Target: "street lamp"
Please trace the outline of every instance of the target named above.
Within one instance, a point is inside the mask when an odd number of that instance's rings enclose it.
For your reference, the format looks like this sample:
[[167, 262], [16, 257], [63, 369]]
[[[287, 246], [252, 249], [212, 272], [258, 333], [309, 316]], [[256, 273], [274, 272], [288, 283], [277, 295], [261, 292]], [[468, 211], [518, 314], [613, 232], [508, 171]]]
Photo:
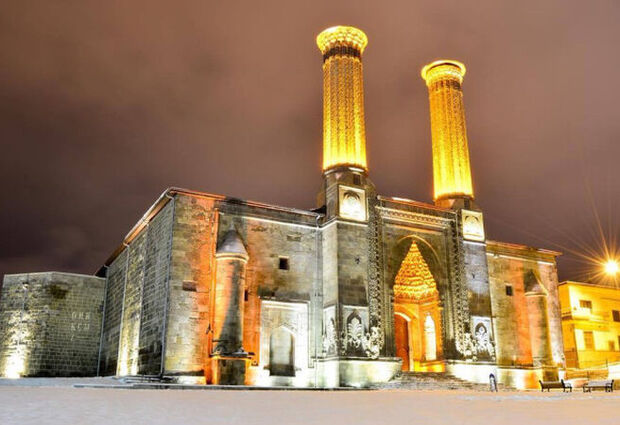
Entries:
[[604, 270], [607, 275], [612, 276], [616, 276], [620, 270], [620, 266], [617, 260], [611, 259], [609, 259], [604, 265]]

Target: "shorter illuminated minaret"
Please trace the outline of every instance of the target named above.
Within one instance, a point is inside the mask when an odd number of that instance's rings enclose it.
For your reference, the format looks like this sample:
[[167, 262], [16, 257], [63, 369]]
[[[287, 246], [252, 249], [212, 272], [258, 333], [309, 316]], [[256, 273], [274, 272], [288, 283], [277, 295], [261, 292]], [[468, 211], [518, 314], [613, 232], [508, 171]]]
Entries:
[[474, 197], [471, 174], [462, 87], [463, 80], [466, 70], [465, 66], [460, 62], [451, 60], [438, 60], [427, 65], [421, 70], [422, 77], [426, 82], [429, 94], [431, 124], [434, 184], [434, 199], [437, 205], [452, 207], [463, 207], [470, 208], [468, 204]]
[[[427, 65], [422, 69], [421, 74], [426, 83], [429, 94], [431, 125], [434, 181], [434, 198], [436, 205], [453, 209], [458, 211], [457, 219], [460, 237], [459, 250], [462, 250], [462, 262], [460, 266], [460, 277], [465, 284], [465, 291], [457, 296], [467, 301], [467, 309], [471, 320], [466, 320], [459, 324], [462, 328], [457, 340], [461, 338], [461, 347], [467, 337], [473, 338], [481, 322], [489, 334], [489, 339], [493, 340], [491, 321], [491, 306], [483, 215], [480, 209], [474, 202], [474, 193], [472, 183], [463, 97], [462, 84], [466, 69], [462, 63], [454, 60], [438, 60]], [[493, 360], [496, 353], [492, 350], [478, 355], [479, 360]]]

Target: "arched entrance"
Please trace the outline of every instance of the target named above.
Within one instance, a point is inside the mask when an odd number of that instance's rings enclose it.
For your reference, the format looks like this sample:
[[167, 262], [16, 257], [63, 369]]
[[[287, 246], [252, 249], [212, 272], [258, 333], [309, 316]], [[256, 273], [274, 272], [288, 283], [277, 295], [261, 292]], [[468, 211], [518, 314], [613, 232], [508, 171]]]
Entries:
[[402, 371], [443, 371], [441, 335], [441, 313], [439, 303], [439, 295], [435, 281], [415, 241], [412, 241], [409, 250], [402, 262], [395, 279], [394, 292], [394, 332], [397, 357], [403, 359]]

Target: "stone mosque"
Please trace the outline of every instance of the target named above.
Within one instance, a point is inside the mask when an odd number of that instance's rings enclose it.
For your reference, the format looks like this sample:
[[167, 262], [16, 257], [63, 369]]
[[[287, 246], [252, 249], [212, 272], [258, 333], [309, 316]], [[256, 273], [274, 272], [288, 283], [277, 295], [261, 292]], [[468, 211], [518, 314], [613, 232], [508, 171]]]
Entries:
[[100, 376], [139, 377], [197, 384], [316, 387], [364, 387], [388, 382], [403, 371], [440, 372], [472, 382], [487, 382], [492, 372], [503, 385], [526, 389], [537, 385], [538, 379], [556, 379], [564, 363], [556, 262], [557, 252], [486, 239], [482, 211], [475, 199], [471, 175], [462, 88], [466, 68], [455, 60], [438, 60], [423, 67], [421, 74], [429, 93], [434, 185], [434, 204], [377, 194], [366, 157], [362, 55], [368, 39], [358, 28], [339, 26], [322, 31], [317, 38], [323, 65], [323, 177], [315, 210], [299, 210], [184, 189], [168, 188], [144, 214], [94, 276], [55, 272], [5, 275], [0, 302], [0, 376]]

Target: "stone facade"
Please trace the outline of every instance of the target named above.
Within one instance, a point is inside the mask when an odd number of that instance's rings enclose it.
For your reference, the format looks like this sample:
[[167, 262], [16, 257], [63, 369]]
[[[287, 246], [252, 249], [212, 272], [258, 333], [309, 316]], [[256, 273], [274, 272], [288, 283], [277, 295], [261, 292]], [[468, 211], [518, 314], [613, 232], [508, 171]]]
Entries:
[[169, 294], [168, 290], [172, 240], [172, 228], [175, 203], [170, 202], [130, 241], [125, 243], [124, 248], [104, 269], [107, 279], [101, 352], [99, 363], [99, 373], [104, 376], [111, 375], [159, 375], [162, 371], [162, 353], [164, 342], [166, 312]]
[[5, 276], [0, 297], [0, 376], [94, 376], [97, 372], [97, 362], [101, 330], [105, 283], [105, 279], [67, 273], [48, 272]]
[[[518, 245], [495, 242], [488, 242], [487, 247], [493, 316], [493, 323], [497, 340], [496, 352], [498, 365], [505, 368], [536, 369], [547, 377], [557, 377], [557, 369], [564, 365], [557, 273], [555, 258], [559, 253], [551, 251], [534, 249]], [[534, 387], [537, 375], [533, 374], [527, 379], [534, 379], [526, 385]], [[518, 383], [507, 381], [509, 385]]]
[[[315, 210], [291, 209], [176, 188], [167, 189], [129, 233], [96, 275], [105, 278], [105, 293], [79, 305], [92, 320], [102, 320], [100, 331], [90, 328], [99, 359], [90, 358], [98, 375], [169, 377], [180, 382], [216, 384], [283, 385], [306, 387], [366, 386], [390, 380], [400, 371], [445, 371], [473, 381], [487, 381], [491, 372], [502, 382], [521, 387], [531, 385], [537, 376], [554, 377], [563, 361], [555, 260], [558, 253], [485, 240], [482, 210], [475, 203], [469, 163], [462, 90], [465, 66], [457, 61], [437, 61], [425, 67], [422, 74], [429, 88], [435, 176], [435, 205], [378, 195], [371, 180], [366, 159], [362, 54], [368, 40], [363, 32], [353, 27], [333, 27], [322, 32], [316, 40], [323, 56], [324, 100], [323, 176]], [[60, 363], [43, 367], [23, 350], [41, 353], [55, 346], [45, 335], [62, 333], [67, 326], [63, 321], [40, 327], [36, 320], [21, 331], [27, 321], [23, 286], [10, 283], [29, 276], [7, 277], [0, 309], [0, 329], [8, 335], [0, 347], [0, 360], [27, 364], [19, 374], [68, 373]], [[55, 297], [66, 289], [36, 289], [42, 305], [58, 305], [60, 317], [76, 310], [74, 301], [57, 304]], [[97, 277], [78, 277], [78, 282], [104, 282]]]
[[[98, 374], [123, 376], [140, 375], [173, 377], [182, 382], [310, 386], [363, 386], [393, 377], [399, 369], [445, 371], [475, 381], [486, 381], [491, 370], [507, 385], [531, 387], [537, 377], [553, 376], [563, 361], [555, 252], [496, 242], [464, 241], [459, 211], [402, 199], [376, 196], [372, 185], [361, 183], [368, 200], [366, 220], [360, 221], [341, 218], [337, 199], [331, 212], [294, 210], [179, 189], [169, 189], [146, 214], [100, 271], [106, 278], [86, 277], [73, 278], [100, 283], [99, 305], [85, 304], [80, 307], [101, 325], [90, 324], [95, 346], [90, 374]], [[14, 332], [23, 289], [17, 282], [36, 275], [6, 276], [1, 311], [4, 332]], [[417, 303], [403, 298], [393, 290], [400, 274], [416, 280], [416, 272], [434, 286], [433, 296]], [[27, 375], [78, 373], [64, 371], [65, 362], [43, 367], [29, 359]], [[244, 251], [241, 270], [231, 263], [226, 241], [232, 233]], [[218, 292], [230, 277], [238, 301], [230, 305], [230, 295]], [[229, 340], [233, 327], [240, 342], [230, 349], [218, 350], [221, 340]], [[51, 284], [46, 283], [45, 303], [55, 300]], [[0, 352], [5, 360], [18, 351], [5, 345]], [[46, 334], [40, 327], [30, 327], [29, 335]], [[64, 315], [73, 307], [59, 303]], [[343, 181], [347, 188], [354, 183], [353, 179]], [[407, 255], [415, 255], [417, 259], [405, 261]]]

